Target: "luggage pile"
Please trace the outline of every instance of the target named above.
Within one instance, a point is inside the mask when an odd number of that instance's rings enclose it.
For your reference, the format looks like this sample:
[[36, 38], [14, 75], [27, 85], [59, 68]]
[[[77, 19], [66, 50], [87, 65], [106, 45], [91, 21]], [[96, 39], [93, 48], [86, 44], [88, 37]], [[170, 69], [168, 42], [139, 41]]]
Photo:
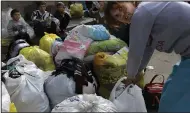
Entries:
[[[146, 112], [144, 101], [141, 90], [136, 84], [129, 87], [121, 84], [121, 78], [127, 75], [125, 72], [128, 50], [127, 44], [121, 40], [113, 36], [101, 25], [79, 25], [70, 31], [64, 41], [55, 34], [46, 34], [41, 38], [39, 46], [31, 46], [25, 42], [15, 43], [10, 50], [11, 58], [6, 63], [2, 63], [1, 69], [3, 89], [4, 102], [2, 107], [5, 112], [15, 111], [20, 112], [123, 112], [127, 111], [136, 112]], [[125, 94], [127, 100], [141, 101], [139, 102], [133, 103], [133, 108], [127, 102], [121, 101]], [[110, 89], [105, 87], [111, 85]], [[109, 89], [106, 93], [104, 89]], [[131, 90], [129, 95], [128, 90]]]

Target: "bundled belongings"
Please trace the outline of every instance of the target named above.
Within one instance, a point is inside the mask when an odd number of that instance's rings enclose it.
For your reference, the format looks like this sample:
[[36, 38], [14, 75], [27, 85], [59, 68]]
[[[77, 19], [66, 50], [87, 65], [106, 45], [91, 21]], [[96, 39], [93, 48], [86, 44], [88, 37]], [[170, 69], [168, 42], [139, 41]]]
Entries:
[[88, 49], [86, 56], [91, 55], [93, 55], [99, 52], [114, 52], [114, 53], [118, 51], [122, 48], [128, 45], [123, 41], [117, 38], [113, 38], [115, 37], [112, 35], [110, 36], [113, 37], [108, 40], [100, 41], [96, 41], [92, 42], [92, 43]]
[[83, 9], [83, 5], [79, 3], [73, 3], [75, 4], [71, 4], [70, 7], [70, 13], [72, 18], [82, 18], [82, 17], [84, 14]]
[[147, 112], [141, 88], [140, 88], [136, 85], [131, 84], [126, 87], [122, 82], [123, 81], [127, 79], [127, 77], [122, 77], [124, 78], [119, 79], [117, 83], [115, 85], [110, 95], [110, 101], [112, 101], [117, 108], [119, 112]]
[[57, 37], [53, 43], [52, 42], [51, 50], [51, 54], [49, 54], [53, 57], [55, 57], [60, 49], [60, 48], [63, 43], [62, 39], [58, 38]]
[[108, 100], [105, 99], [99, 96], [98, 96], [91, 94], [89, 95], [85, 94], [83, 95], [78, 95], [67, 99], [61, 102], [60, 104], [56, 105], [52, 111], [53, 112], [117, 112], [117, 109], [113, 103]]
[[[121, 77], [127, 76], [126, 67], [127, 58], [128, 54], [128, 49], [127, 47], [123, 47], [123, 48], [116, 52], [115, 54], [111, 55], [107, 53], [101, 52], [96, 54], [95, 56], [93, 66], [94, 64], [94, 71], [98, 77], [100, 82], [100, 93], [103, 97], [108, 98], [108, 96], [114, 85]], [[142, 71], [139, 76], [140, 78], [140, 79], [137, 84], [141, 86], [139, 87], [143, 87], [144, 83], [144, 74]]]
[[25, 59], [23, 55], [19, 55], [19, 56], [13, 58], [8, 61], [7, 64], [9, 70], [8, 72], [4, 74], [5, 80], [6, 80], [5, 85], [7, 89], [9, 94], [10, 94], [11, 100], [15, 105], [17, 109], [18, 112], [48, 112], [50, 111], [48, 98], [44, 92], [43, 83], [44, 85], [44, 77], [45, 75], [43, 71], [37, 68], [35, 64]]
[[[155, 75], [150, 82], [151, 83], [146, 84], [143, 91], [143, 96], [144, 96], [147, 109], [154, 109], [158, 110], [159, 106], [160, 99], [164, 84], [164, 76], [162, 75]], [[154, 82], [155, 78], [160, 77], [158, 76], [162, 76], [163, 77], [163, 81], [161, 82]]]
[[26, 41], [22, 39], [19, 39], [15, 41], [10, 44], [8, 50], [7, 59], [9, 59], [17, 56], [18, 55], [19, 55], [20, 50], [26, 47], [29, 47], [30, 46]]
[[93, 94], [97, 92], [98, 84], [97, 85], [97, 80], [88, 67], [84, 62], [78, 59], [66, 59], [62, 61], [61, 67], [59, 67], [56, 71], [52, 73], [52, 76], [49, 76], [49, 77], [45, 82], [44, 86], [45, 90], [46, 93], [49, 98], [51, 107], [53, 108], [53, 107], [61, 102], [67, 98], [74, 96], [74, 95], [86, 93], [87, 94]]
[[63, 43], [59, 48], [60, 48], [55, 57], [55, 64], [59, 66], [62, 60], [65, 59], [78, 58], [82, 60], [84, 57], [90, 45], [94, 39], [105, 40], [110, 38], [110, 35], [108, 31], [101, 25], [79, 25], [70, 31]]
[[43, 70], [44, 71], [53, 71], [55, 69], [55, 65], [54, 64], [51, 55], [46, 52], [38, 48], [40, 47], [36, 46], [31, 46], [29, 47], [24, 48], [20, 51], [20, 55], [21, 53], [26, 59], [35, 63], [37, 67]]
[[83, 25], [80, 25], [74, 28], [70, 31], [68, 35], [72, 34], [73, 36], [73, 34], [82, 39], [82, 37], [84, 37], [91, 38], [91, 39], [96, 41], [107, 40], [110, 38], [110, 34], [106, 28], [102, 25], [87, 25], [81, 24]]
[[39, 48], [47, 52], [47, 53], [51, 54], [51, 49], [52, 45], [55, 40], [55, 39], [60, 38], [60, 37], [55, 34], [49, 34], [45, 32], [45, 34], [40, 40]]
[[120, 79], [118, 78], [122, 78], [121, 77], [126, 75], [125, 72], [127, 57], [128, 53], [128, 49], [129, 48], [125, 47], [123, 48], [113, 55], [105, 54], [107, 53], [101, 52], [96, 54], [94, 60], [94, 70], [96, 71], [94, 71], [99, 78], [100, 82], [100, 83], [104, 84], [108, 84], [118, 82], [116, 81]]
[[1, 86], [2, 90], [2, 104], [1, 102], [2, 106], [2, 110], [1, 108], [2, 112], [10, 112], [10, 105], [11, 103], [10, 96], [6, 88], [4, 83], [2, 82], [1, 81], [2, 87]]

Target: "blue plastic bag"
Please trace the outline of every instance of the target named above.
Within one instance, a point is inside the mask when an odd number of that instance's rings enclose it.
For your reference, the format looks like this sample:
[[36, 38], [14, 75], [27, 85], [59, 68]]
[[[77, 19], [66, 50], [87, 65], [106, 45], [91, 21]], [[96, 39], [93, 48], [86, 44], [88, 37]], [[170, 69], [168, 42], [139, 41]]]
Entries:
[[88, 32], [90, 36], [91, 39], [98, 41], [104, 40], [108, 40], [110, 38], [110, 34], [107, 30], [103, 25], [93, 25], [89, 27], [92, 27], [88, 29], [89, 31]]

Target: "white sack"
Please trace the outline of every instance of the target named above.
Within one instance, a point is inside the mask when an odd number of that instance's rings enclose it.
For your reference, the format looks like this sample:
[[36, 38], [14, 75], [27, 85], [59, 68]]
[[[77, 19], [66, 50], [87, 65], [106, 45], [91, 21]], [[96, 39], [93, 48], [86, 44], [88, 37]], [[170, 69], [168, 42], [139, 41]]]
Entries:
[[75, 83], [72, 78], [68, 78], [66, 74], [61, 74], [56, 76], [49, 76], [47, 80], [45, 81], [44, 86], [45, 91], [49, 99], [51, 108], [55, 108], [53, 107], [58, 104], [64, 100], [75, 95], [76, 95], [75, 92]]
[[[50, 111], [48, 98], [44, 92], [43, 83], [44, 85], [44, 74], [42, 70], [38, 69], [36, 65], [30, 61], [26, 60], [23, 55], [20, 55], [11, 59], [7, 62], [7, 65], [11, 67], [8, 68], [14, 68], [10, 70], [5, 74], [6, 84], [5, 84], [9, 93], [11, 97], [11, 101], [15, 104], [16, 107], [18, 112], [48, 112]], [[13, 69], [20, 73], [21, 74], [23, 74], [21, 76], [17, 78], [13, 78], [9, 77], [9, 72], [13, 70]]]
[[54, 112], [117, 112], [117, 109], [113, 103], [108, 100], [105, 99], [99, 96], [98, 96], [91, 94], [88, 95], [86, 94], [82, 95], [79, 95], [69, 98], [65, 100], [59, 104], [55, 106], [55, 108], [51, 111]]
[[110, 95], [110, 101], [112, 101], [117, 108], [118, 108], [119, 112], [147, 112], [141, 88], [140, 88], [136, 85], [132, 85], [132, 84], [126, 87], [124, 86], [126, 85], [121, 82], [126, 79], [128, 78], [124, 77], [119, 80], [118, 81], [114, 87]]
[[2, 81], [2, 88], [1, 86], [2, 90], [2, 110], [1, 108], [2, 111], [0, 112], [9, 112], [10, 110], [10, 106], [11, 102], [10, 99], [10, 95], [9, 95], [4, 83]]

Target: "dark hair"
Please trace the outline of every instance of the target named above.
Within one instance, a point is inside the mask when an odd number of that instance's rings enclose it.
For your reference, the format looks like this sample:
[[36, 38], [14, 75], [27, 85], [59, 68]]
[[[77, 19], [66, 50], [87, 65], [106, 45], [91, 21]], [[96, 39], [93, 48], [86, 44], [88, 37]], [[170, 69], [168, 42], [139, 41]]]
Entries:
[[[121, 5], [118, 3], [124, 2], [128, 2], [126, 1], [108, 1], [106, 5], [104, 13], [105, 15], [106, 25], [107, 23], [109, 27], [112, 28], [117, 28], [121, 25], [123, 24], [123, 23], [116, 20], [112, 17], [110, 9], [111, 11], [113, 9], [115, 5], [119, 5], [117, 6]], [[137, 7], [140, 2], [139, 1], [137, 2], [138, 1], [134, 2], [130, 1], [131, 2]]]
[[58, 7], [60, 6], [64, 6], [66, 5], [62, 2], [58, 2], [56, 6]]
[[42, 5], [46, 5], [46, 2], [44, 1], [38, 1], [37, 3], [36, 1], [37, 7], [40, 7]]
[[111, 11], [109, 10], [112, 10], [114, 6], [115, 5], [119, 5], [119, 2], [117, 1], [108, 1], [105, 7], [105, 11], [104, 11], [106, 23], [109, 27], [113, 28], [121, 26], [119, 25], [122, 23], [114, 19], [112, 15], [111, 16]]
[[15, 13], [19, 13], [20, 11], [16, 9], [14, 9], [12, 10], [10, 15], [11, 15], [12, 18]]

